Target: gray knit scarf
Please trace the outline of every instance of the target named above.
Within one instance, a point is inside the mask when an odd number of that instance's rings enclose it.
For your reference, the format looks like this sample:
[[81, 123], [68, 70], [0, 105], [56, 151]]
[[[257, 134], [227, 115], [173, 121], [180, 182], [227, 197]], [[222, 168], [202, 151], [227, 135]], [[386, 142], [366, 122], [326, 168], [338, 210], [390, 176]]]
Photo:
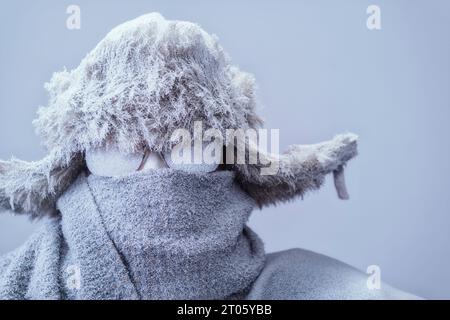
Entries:
[[[99, 286], [98, 273], [115, 273], [114, 269], [122, 269], [114, 265], [116, 261], [108, 251], [116, 251], [125, 271], [120, 277], [121, 284], [107, 284], [112, 281], [117, 282], [117, 276], [112, 274], [103, 275], [103, 287], [124, 288], [123, 296], [132, 295], [145, 299], [215, 299], [243, 297], [262, 269], [265, 255], [262, 242], [246, 223], [255, 203], [234, 181], [234, 172], [222, 171], [206, 174], [194, 174], [168, 169], [161, 169], [144, 173], [136, 173], [123, 177], [101, 177], [93, 175], [80, 178], [76, 188], [72, 188], [57, 202], [62, 214], [63, 234], [68, 235], [69, 251], [72, 246], [78, 254], [66, 260], [66, 265], [80, 263], [83, 268], [83, 259], [99, 259], [87, 262], [85, 270], [81, 270], [84, 287], [92, 284], [90, 289], [82, 288], [87, 292], [76, 297], [96, 297], [94, 282]], [[98, 226], [88, 226], [93, 230], [83, 237], [93, 237], [87, 243], [85, 239], [71, 239], [71, 235], [78, 234], [72, 228], [84, 228], [93, 221], [97, 221], [96, 215], [102, 223]], [[79, 216], [80, 210], [87, 218], [81, 220]], [[103, 267], [103, 271], [96, 270], [96, 264]], [[113, 261], [108, 272], [108, 260]], [[77, 241], [91, 247], [84, 248]], [[104, 228], [105, 232], [99, 232], [98, 228]]]

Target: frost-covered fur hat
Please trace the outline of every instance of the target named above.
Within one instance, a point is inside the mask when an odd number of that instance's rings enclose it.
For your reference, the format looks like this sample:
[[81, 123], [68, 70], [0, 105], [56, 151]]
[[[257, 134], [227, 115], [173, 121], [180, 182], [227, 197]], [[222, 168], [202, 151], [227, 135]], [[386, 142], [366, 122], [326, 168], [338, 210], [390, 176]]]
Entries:
[[[155, 152], [166, 151], [171, 147], [170, 134], [177, 128], [193, 129], [194, 121], [201, 120], [205, 127], [219, 130], [257, 128], [262, 122], [255, 112], [256, 102], [254, 77], [233, 66], [215, 36], [209, 35], [195, 23], [165, 20], [160, 14], [151, 13], [120, 25], [112, 30], [81, 62], [74, 70], [57, 72], [45, 86], [49, 93], [49, 104], [38, 109], [38, 117], [33, 123], [50, 155], [38, 162], [26, 162], [15, 159], [0, 162], [0, 208], [29, 213], [35, 217], [45, 214], [56, 215], [55, 200], [72, 182], [84, 167], [84, 152], [90, 148], [113, 145], [123, 152], [133, 152], [145, 146]], [[236, 166], [241, 181], [260, 204], [275, 202], [284, 195], [271, 197], [270, 192], [260, 190], [263, 184], [278, 187], [284, 191], [302, 194], [304, 189], [296, 191], [295, 182], [273, 176], [267, 180], [254, 176], [253, 168]], [[356, 154], [356, 144], [345, 160], [337, 164], [335, 169]], [[348, 141], [344, 143], [342, 138], [335, 143], [345, 145], [354, 142], [355, 137], [345, 137]], [[315, 184], [320, 185], [319, 177]]]

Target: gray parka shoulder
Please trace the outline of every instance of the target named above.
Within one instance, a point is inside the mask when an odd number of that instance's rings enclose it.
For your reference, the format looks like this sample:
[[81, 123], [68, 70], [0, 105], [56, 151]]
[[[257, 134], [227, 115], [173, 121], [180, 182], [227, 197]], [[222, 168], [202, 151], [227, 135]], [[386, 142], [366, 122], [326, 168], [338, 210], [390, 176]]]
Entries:
[[[380, 289], [367, 289], [367, 274], [344, 263], [326, 256], [302, 249], [291, 249], [283, 251], [267, 254], [264, 267], [244, 299], [253, 300], [271, 300], [288, 299], [299, 300], [322, 299], [418, 299], [418, 297], [396, 289], [383, 283]], [[61, 273], [61, 258], [59, 254], [59, 249], [64, 246], [64, 240], [61, 234], [61, 228], [58, 221], [52, 221], [43, 225], [24, 245], [12, 252], [0, 258], [0, 299], [59, 299], [70, 298], [70, 291], [66, 287], [65, 280], [67, 276], [62, 273], [61, 277], [51, 277], [52, 270], [57, 273]], [[132, 299], [133, 295], [121, 297], [125, 299]], [[106, 296], [98, 296], [97, 298], [109, 298]]]

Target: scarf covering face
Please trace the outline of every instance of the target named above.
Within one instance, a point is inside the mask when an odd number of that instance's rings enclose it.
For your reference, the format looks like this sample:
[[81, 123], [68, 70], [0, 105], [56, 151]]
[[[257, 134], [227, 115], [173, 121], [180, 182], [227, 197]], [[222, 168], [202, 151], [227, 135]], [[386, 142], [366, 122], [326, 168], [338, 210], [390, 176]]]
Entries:
[[[96, 297], [96, 291], [102, 298], [107, 290], [117, 290], [126, 296], [147, 299], [218, 299], [239, 297], [244, 295], [263, 268], [265, 256], [262, 241], [245, 225], [256, 203], [234, 182], [234, 172], [222, 171], [206, 174], [194, 174], [168, 169], [162, 169], [143, 173], [134, 173], [125, 177], [102, 177], [98, 176], [80, 177], [74, 187], [70, 188], [58, 201], [58, 206], [62, 213], [62, 228], [69, 245], [70, 257], [65, 263], [66, 267], [74, 264], [80, 266], [81, 286], [74, 298]], [[80, 211], [86, 216], [81, 220]], [[86, 230], [81, 234], [78, 228]]]
[[0, 258], [0, 299], [91, 299], [194, 298], [291, 299], [406, 299], [417, 298], [382, 284], [381, 290], [370, 290], [367, 286], [367, 274], [336, 260], [305, 250], [295, 249], [269, 254], [265, 259], [261, 242], [244, 224], [254, 203], [235, 185], [231, 171], [197, 175], [165, 170], [119, 178], [105, 178], [81, 175], [57, 202], [62, 214], [62, 219], [50, 219], [20, 248]]

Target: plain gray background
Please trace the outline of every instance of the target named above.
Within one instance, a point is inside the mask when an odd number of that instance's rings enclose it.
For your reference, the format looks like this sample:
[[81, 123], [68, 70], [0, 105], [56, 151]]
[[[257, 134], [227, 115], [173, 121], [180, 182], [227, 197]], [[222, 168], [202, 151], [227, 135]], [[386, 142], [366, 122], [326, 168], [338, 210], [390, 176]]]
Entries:
[[[279, 128], [282, 149], [293, 143], [312, 143], [331, 138], [336, 133], [350, 131], [360, 134], [360, 156], [347, 167], [347, 182], [351, 198], [348, 202], [338, 200], [330, 178], [323, 189], [295, 202], [254, 212], [250, 224], [265, 240], [267, 251], [301, 247], [332, 256], [364, 270], [373, 263], [380, 266], [382, 280], [399, 288], [427, 298], [450, 298], [450, 218], [449, 214], [450, 166], [449, 134], [450, 104], [450, 3], [446, 1], [375, 1], [351, 0], [333, 1], [167, 1], [14, 1], [0, 2], [0, 158], [18, 157], [25, 160], [38, 160], [45, 154], [31, 124], [38, 106], [46, 104], [47, 95], [42, 86], [57, 69], [76, 67], [84, 56], [113, 26], [148, 12], [159, 11], [167, 18], [197, 22], [209, 32], [217, 34], [236, 65], [256, 75], [267, 128]], [[23, 217], [1, 214], [0, 219], [0, 254], [12, 250], [26, 239], [36, 226]], [[366, 8], [371, 4], [380, 5], [382, 30], [369, 31], [366, 26]], [[81, 6], [81, 30], [67, 30], [66, 25], [66, 8], [70, 3]]]

